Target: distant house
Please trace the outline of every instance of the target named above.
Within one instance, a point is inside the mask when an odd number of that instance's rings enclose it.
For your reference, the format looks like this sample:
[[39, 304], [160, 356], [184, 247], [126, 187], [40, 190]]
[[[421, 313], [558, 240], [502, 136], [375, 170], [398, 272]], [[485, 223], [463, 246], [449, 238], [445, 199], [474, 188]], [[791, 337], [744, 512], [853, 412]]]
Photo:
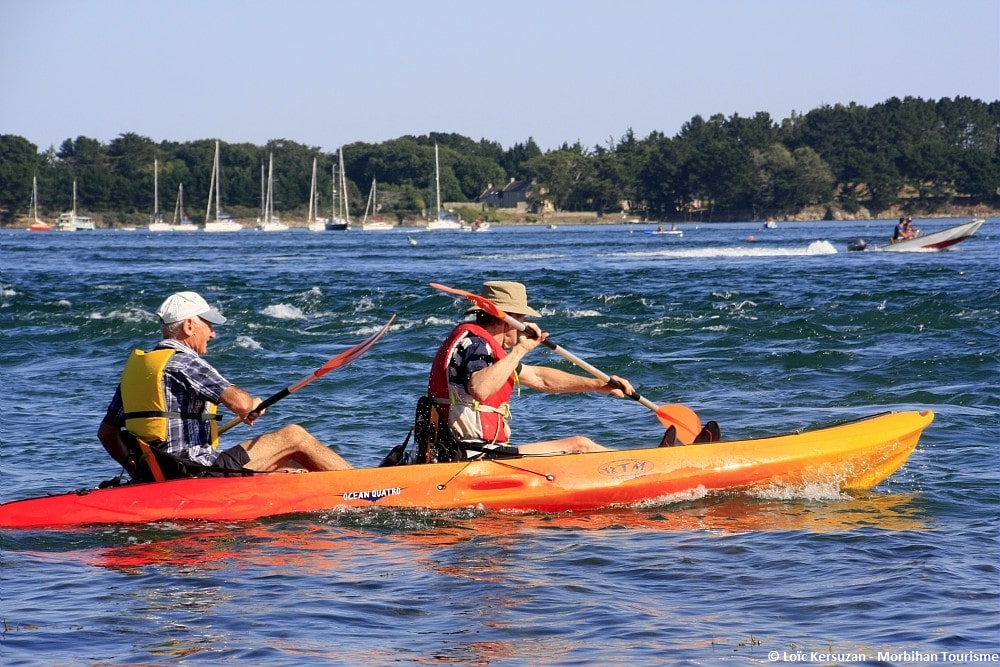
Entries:
[[528, 181], [517, 181], [512, 179], [507, 185], [500, 187], [491, 185], [478, 197], [477, 202], [499, 209], [510, 209], [527, 210], [529, 194], [531, 194], [532, 184]]

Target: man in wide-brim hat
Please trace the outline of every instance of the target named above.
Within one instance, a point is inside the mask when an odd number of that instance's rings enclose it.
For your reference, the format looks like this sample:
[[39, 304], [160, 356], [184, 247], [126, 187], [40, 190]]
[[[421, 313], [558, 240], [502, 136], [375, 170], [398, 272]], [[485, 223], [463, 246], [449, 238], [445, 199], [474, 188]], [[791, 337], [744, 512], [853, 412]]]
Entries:
[[[475, 314], [475, 320], [457, 326], [438, 350], [430, 375], [428, 393], [455, 438], [471, 446], [467, 453], [470, 457], [479, 456], [482, 446], [510, 445], [509, 400], [515, 387], [521, 385], [549, 393], [599, 392], [620, 397], [635, 391], [627, 380], [617, 377], [608, 382], [596, 378], [577, 375], [554, 368], [526, 364], [521, 361], [547, 337], [536, 324], [529, 322], [524, 324], [538, 335], [531, 337], [504, 320], [473, 306], [465, 314]], [[540, 313], [529, 305], [524, 284], [510, 281], [490, 281], [483, 284], [480, 294], [509, 315], [522, 322], [528, 317], [539, 317]], [[518, 445], [516, 449], [519, 454], [537, 454], [603, 451], [607, 449], [586, 437], [577, 435], [560, 439]]]

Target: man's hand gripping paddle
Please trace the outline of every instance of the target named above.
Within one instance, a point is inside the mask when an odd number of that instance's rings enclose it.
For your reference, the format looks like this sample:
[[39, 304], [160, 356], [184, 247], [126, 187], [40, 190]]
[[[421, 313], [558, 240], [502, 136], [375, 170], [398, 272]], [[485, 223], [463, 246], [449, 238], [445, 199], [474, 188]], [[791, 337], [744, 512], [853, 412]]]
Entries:
[[[658, 406], [636, 392], [625, 395], [653, 411], [662, 425], [667, 428], [674, 425], [677, 430], [677, 440], [686, 444], [692, 443], [702, 429], [700, 418], [691, 408], [680, 404], [671, 404]], [[486, 298], [474, 293], [459, 289], [449, 287], [436, 283], [430, 283], [431, 287], [452, 294], [465, 297], [471, 301], [478, 307], [491, 315], [504, 320], [510, 325], [532, 337], [536, 336], [535, 332], [516, 319], [509, 315]], [[598, 379], [618, 385], [610, 376], [546, 338], [540, 343]]]
[[[285, 397], [301, 389], [334, 369], [348, 365], [366, 353], [388, 330], [395, 317], [394, 313], [388, 321], [378, 332], [368, 339], [330, 358], [324, 365], [297, 382], [269, 397], [256, 406], [250, 414], [258, 417], [264, 410]], [[237, 417], [220, 427], [218, 433], [222, 434], [243, 421], [243, 417]]]

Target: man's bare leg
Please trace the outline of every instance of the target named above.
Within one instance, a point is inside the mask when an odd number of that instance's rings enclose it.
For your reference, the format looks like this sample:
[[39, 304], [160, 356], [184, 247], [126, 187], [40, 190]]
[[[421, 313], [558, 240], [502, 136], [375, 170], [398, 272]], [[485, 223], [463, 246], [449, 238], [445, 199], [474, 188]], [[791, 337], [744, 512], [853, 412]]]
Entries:
[[535, 455], [546, 454], [576, 453], [607, 451], [609, 449], [584, 436], [574, 436], [563, 439], [537, 442], [522, 445], [518, 445], [518, 450], [523, 454], [531, 454]]
[[250, 460], [246, 467], [258, 471], [271, 471], [295, 465], [310, 471], [346, 470], [354, 467], [335, 452], [324, 445], [300, 426], [293, 424], [248, 440], [240, 444], [249, 454]]

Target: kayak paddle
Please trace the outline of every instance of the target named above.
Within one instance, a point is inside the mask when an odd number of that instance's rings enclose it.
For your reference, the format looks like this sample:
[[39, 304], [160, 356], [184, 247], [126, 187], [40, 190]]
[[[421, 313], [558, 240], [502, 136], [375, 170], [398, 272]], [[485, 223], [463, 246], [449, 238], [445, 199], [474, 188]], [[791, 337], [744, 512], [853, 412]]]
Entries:
[[[625, 395], [653, 411], [662, 425], [667, 428], [676, 426], [678, 440], [687, 444], [692, 443], [701, 431], [701, 420], [691, 408], [680, 404], [656, 405], [636, 392]], [[478, 307], [491, 315], [504, 320], [512, 326], [532, 337], [536, 337], [535, 332], [516, 319], [509, 315], [489, 300], [477, 294], [463, 290], [449, 287], [436, 283], [430, 283], [431, 287], [449, 293], [465, 297], [471, 301]], [[597, 378], [623, 388], [607, 374], [546, 338], [541, 343], [575, 365]]]
[[[332, 370], [349, 364], [365, 354], [388, 330], [395, 317], [394, 313], [388, 321], [376, 334], [364, 341], [330, 358], [325, 364], [296, 383], [285, 388], [264, 400], [253, 409], [250, 414], [259, 415], [264, 410], [285, 397], [301, 389]], [[243, 417], [236, 417], [217, 430], [220, 435], [243, 421]]]

